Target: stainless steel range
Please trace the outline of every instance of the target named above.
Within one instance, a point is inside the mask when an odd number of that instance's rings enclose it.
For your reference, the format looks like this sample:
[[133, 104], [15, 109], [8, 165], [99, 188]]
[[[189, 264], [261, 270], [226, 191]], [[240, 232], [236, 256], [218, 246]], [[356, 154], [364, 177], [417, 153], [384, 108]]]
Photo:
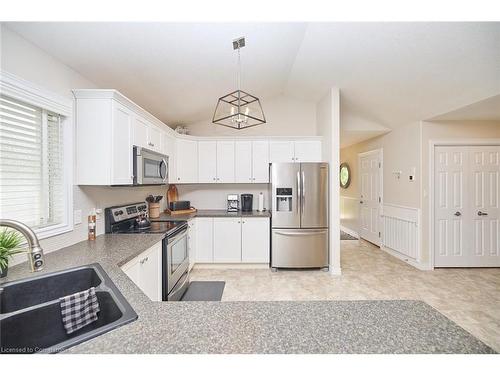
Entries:
[[165, 301], [175, 301], [181, 299], [189, 284], [189, 267], [188, 244], [187, 236], [188, 226], [186, 221], [156, 222], [151, 222], [148, 217], [147, 212], [147, 205], [144, 201], [143, 202], [111, 207], [105, 209], [105, 232], [116, 234], [165, 234], [162, 243], [162, 299]]

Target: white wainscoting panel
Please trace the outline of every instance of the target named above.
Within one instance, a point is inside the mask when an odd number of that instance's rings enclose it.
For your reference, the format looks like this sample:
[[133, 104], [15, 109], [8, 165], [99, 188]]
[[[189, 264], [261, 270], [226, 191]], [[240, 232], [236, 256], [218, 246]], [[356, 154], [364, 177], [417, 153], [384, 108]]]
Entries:
[[420, 260], [420, 232], [421, 228], [420, 221], [420, 210], [415, 208], [401, 206], [388, 204], [383, 204], [383, 246], [388, 249], [392, 250], [416, 261]]

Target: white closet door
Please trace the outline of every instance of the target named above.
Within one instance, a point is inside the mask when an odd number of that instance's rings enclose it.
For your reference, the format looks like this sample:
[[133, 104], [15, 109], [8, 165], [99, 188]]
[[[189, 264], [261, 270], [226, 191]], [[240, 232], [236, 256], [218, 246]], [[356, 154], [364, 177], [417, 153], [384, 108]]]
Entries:
[[500, 191], [499, 178], [500, 170], [500, 146], [479, 146], [470, 148], [469, 161], [471, 180], [471, 196], [469, 200], [471, 205], [472, 223], [472, 244], [474, 263], [473, 265], [486, 267], [489, 266], [500, 266], [500, 227], [499, 223], [500, 219], [499, 199]]
[[359, 155], [360, 181], [360, 235], [362, 238], [380, 246], [380, 232], [379, 228], [380, 216], [380, 204], [379, 200], [380, 194], [380, 170], [381, 156], [380, 151], [376, 152], [371, 152]]
[[436, 267], [500, 267], [500, 211], [499, 206], [500, 184], [500, 146], [439, 146], [435, 148], [434, 206], [435, 217], [434, 228], [434, 258]]
[[435, 267], [467, 265], [467, 250], [470, 246], [470, 230], [467, 230], [466, 223], [470, 218], [470, 214], [467, 204], [468, 189], [467, 178], [467, 172], [468, 156], [466, 147], [458, 146], [441, 146], [435, 148], [435, 177], [434, 181], [435, 223]]

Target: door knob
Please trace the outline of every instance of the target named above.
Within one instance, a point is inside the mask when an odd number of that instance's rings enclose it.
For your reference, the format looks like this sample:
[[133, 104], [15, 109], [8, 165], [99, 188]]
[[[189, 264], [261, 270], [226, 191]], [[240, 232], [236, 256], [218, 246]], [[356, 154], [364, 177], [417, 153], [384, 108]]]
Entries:
[[480, 216], [487, 216], [488, 214], [484, 212], [478, 211], [477, 215]]
[[458, 217], [459, 216], [461, 216], [461, 212], [457, 211], [457, 213], [456, 211], [454, 215]]

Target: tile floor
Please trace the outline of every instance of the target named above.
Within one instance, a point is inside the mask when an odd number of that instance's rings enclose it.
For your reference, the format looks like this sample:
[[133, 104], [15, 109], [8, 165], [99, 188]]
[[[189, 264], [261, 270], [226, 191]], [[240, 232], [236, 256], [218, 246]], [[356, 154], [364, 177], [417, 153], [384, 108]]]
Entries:
[[216, 280], [227, 281], [223, 296], [223, 301], [281, 300], [351, 300], [402, 299], [423, 300], [500, 353], [500, 269], [439, 269], [432, 271], [420, 271], [391, 256], [365, 241], [342, 241], [341, 256], [342, 276], [334, 276], [322, 271], [281, 271], [274, 273], [266, 269], [193, 269], [192, 280]]

